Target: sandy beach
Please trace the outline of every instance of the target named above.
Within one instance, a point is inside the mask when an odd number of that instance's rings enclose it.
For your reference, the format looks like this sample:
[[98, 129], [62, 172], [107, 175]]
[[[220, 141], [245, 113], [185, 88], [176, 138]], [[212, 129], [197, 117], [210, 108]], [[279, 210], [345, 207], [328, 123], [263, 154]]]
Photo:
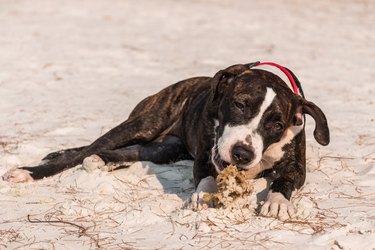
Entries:
[[[297, 218], [282, 222], [276, 219], [259, 216], [253, 208], [233, 211], [213, 209], [196, 212], [185, 207], [194, 189], [191, 160], [167, 165], [158, 165], [148, 162], [137, 162], [128, 168], [112, 172], [86, 172], [80, 165], [55, 176], [31, 183], [11, 183], [0, 180], [0, 249], [336, 249], [375, 249], [375, 2], [370, 0], [350, 1], [323, 1], [273, 0], [255, 1], [200, 0], [186, 1], [160, 0], [121, 1], [85, 0], [50, 1], [2, 0], [0, 4], [0, 176], [13, 167], [36, 165], [42, 157], [53, 151], [86, 145], [124, 120], [139, 101], [168, 85], [193, 76], [212, 76], [219, 70], [233, 64], [257, 61], [273, 61], [291, 68], [301, 81], [307, 99], [317, 104], [326, 114], [331, 132], [331, 143], [326, 147], [320, 146], [313, 138], [314, 120], [309, 117], [306, 124], [307, 142], [307, 179], [305, 185], [294, 194], [292, 201], [297, 211]], [[261, 187], [266, 185], [264, 179], [258, 179], [255, 184]]]

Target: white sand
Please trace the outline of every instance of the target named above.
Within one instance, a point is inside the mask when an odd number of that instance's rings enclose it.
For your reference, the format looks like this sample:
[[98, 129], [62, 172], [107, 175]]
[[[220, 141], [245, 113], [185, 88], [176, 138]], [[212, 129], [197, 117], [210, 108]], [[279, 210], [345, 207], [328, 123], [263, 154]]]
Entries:
[[[375, 107], [374, 103], [375, 61], [375, 2], [370, 0], [352, 1], [271, 1], [173, 1], [169, 0], [141, 1], [17, 1], [5, 0], [0, 2], [0, 176], [12, 167], [35, 164], [47, 153], [64, 148], [85, 145], [125, 119], [136, 103], [146, 96], [176, 81], [198, 75], [212, 75], [220, 69], [235, 63], [244, 63], [260, 60], [271, 60], [287, 66], [295, 72], [302, 82], [307, 99], [315, 102], [325, 111], [331, 128], [332, 142], [328, 147], [321, 147], [314, 140], [312, 134], [314, 123], [310, 118], [307, 125], [308, 138], [307, 143], [308, 171], [306, 185], [294, 196], [293, 203], [297, 206], [299, 217], [293, 221], [281, 222], [275, 219], [259, 217], [252, 211], [232, 212], [212, 209], [198, 213], [182, 208], [193, 190], [191, 162], [182, 162], [174, 166], [159, 166], [145, 162], [139, 162], [126, 169], [111, 173], [87, 173], [79, 166], [54, 177], [33, 183], [15, 184], [0, 181], [0, 249], [93, 249], [99, 247], [106, 249], [130, 248], [143, 249], [201, 248], [266, 249], [375, 249]], [[33, 220], [56, 221], [61, 223], [27, 223], [27, 214]], [[259, 189], [265, 186], [265, 180], [258, 180]]]

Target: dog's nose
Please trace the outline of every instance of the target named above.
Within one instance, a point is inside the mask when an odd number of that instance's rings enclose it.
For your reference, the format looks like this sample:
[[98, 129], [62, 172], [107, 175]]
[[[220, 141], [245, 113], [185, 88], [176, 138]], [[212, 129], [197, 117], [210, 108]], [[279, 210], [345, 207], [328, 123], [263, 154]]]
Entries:
[[232, 150], [232, 157], [233, 161], [237, 164], [245, 164], [249, 163], [253, 160], [254, 156], [254, 153], [252, 149], [244, 145], [240, 144], [236, 145], [235, 144]]

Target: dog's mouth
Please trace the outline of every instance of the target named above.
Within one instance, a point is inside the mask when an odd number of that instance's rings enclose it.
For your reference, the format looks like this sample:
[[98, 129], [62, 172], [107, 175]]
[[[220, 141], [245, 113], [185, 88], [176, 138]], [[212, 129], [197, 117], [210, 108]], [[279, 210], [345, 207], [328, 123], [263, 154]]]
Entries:
[[213, 162], [217, 168], [221, 171], [223, 170], [231, 164], [229, 163], [228, 163], [222, 160], [219, 155], [215, 155], [213, 159], [214, 162]]
[[212, 153], [211, 160], [215, 167], [218, 172], [220, 172], [230, 165], [231, 164], [221, 159], [220, 154], [219, 154], [217, 146], [216, 146], [212, 149]]

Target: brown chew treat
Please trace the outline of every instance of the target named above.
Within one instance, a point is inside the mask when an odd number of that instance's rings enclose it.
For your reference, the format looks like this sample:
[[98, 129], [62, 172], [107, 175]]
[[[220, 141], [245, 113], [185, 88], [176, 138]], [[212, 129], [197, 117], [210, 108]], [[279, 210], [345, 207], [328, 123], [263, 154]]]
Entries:
[[248, 206], [249, 202], [247, 198], [249, 197], [253, 190], [253, 185], [252, 180], [248, 178], [245, 171], [239, 171], [235, 165], [231, 165], [226, 168], [218, 175], [216, 179], [218, 187], [218, 193], [206, 194], [203, 199], [207, 202], [213, 202], [215, 207], [222, 208], [230, 209], [243, 208]]

